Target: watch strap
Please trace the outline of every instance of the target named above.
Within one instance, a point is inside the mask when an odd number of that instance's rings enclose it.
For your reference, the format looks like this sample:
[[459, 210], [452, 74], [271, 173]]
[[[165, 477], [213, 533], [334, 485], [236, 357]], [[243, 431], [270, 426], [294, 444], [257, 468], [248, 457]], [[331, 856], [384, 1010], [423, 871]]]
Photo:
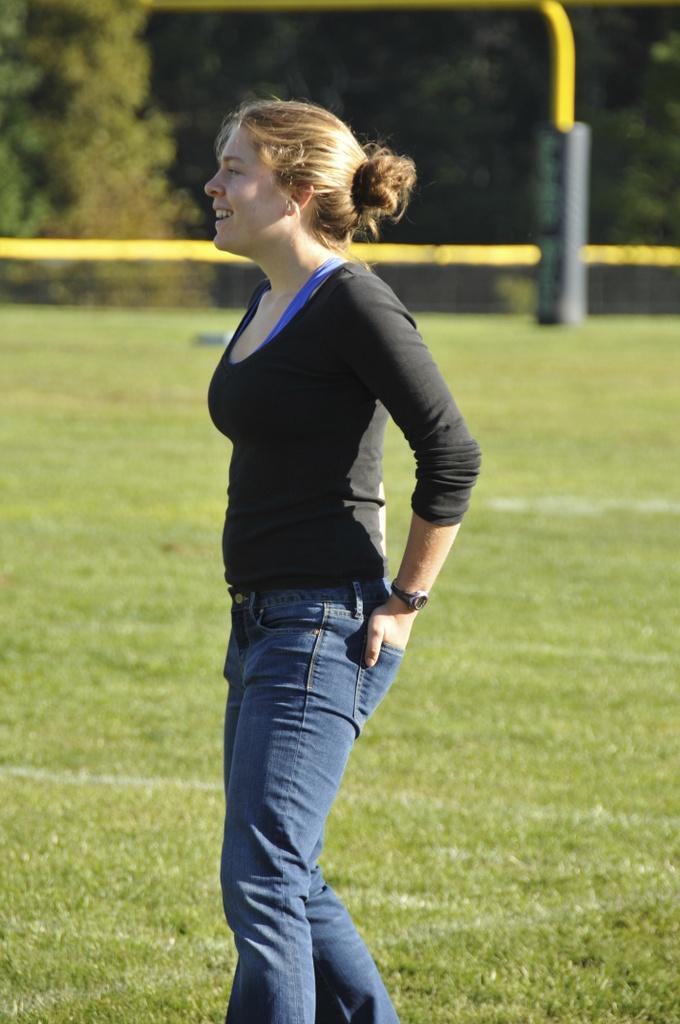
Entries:
[[392, 592], [404, 602], [410, 609], [418, 610], [425, 606], [429, 598], [429, 592], [420, 590], [409, 592], [403, 590], [397, 586], [394, 580], [391, 585]]

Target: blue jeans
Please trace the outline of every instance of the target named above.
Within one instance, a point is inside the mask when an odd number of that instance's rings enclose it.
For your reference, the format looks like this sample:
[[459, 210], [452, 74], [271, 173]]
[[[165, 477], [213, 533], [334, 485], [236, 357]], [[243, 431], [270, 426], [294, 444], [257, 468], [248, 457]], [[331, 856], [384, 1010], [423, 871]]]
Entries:
[[226, 1020], [230, 1024], [398, 1024], [398, 1019], [376, 966], [343, 904], [323, 877], [318, 861], [323, 843], [324, 824], [338, 789], [353, 743], [397, 675], [404, 651], [385, 643], [374, 666], [366, 669], [363, 658], [368, 617], [390, 594], [386, 578], [319, 588], [283, 589], [243, 594], [232, 588], [232, 625], [224, 672], [229, 685], [225, 722], [225, 775], [226, 813], [220, 880], [226, 917], [235, 939], [238, 959]]

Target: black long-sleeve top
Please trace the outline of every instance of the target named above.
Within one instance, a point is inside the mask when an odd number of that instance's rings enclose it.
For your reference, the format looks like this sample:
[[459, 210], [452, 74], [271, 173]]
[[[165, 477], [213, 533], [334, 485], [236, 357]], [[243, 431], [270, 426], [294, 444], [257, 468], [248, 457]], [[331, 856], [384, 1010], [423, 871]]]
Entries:
[[[398, 423], [416, 457], [416, 483], [411, 500], [412, 510], [428, 522], [445, 525], [460, 522], [468, 506], [470, 491], [479, 472], [480, 452], [410, 314], [385, 282], [358, 263], [346, 262], [330, 274], [295, 317], [267, 344], [236, 364], [228, 362], [233, 342], [226, 348], [210, 383], [208, 405], [213, 422], [234, 444], [229, 470], [228, 505], [222, 539], [226, 581], [242, 590], [327, 585], [386, 576], [389, 572], [379, 526], [383, 443], [388, 414]], [[248, 308], [258, 301], [266, 280], [255, 289]]]

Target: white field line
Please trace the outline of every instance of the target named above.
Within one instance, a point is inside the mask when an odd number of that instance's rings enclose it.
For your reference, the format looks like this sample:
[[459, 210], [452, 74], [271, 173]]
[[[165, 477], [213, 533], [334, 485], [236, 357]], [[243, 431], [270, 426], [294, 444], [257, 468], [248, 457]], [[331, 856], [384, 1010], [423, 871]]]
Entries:
[[[92, 1003], [108, 997], [121, 995], [132, 990], [142, 991], [150, 986], [154, 989], [172, 989], [181, 984], [186, 986], [187, 990], [200, 979], [208, 980], [216, 978], [214, 968], [210, 967], [199, 968], [195, 971], [186, 971], [177, 966], [171, 969], [143, 970], [129, 971], [124, 978], [91, 988], [68, 986], [58, 989], [47, 990], [42, 993], [33, 993], [0, 1002], [0, 1014], [11, 1019], [26, 1020], [26, 1015], [31, 1014], [30, 1020], [35, 1020], [35, 1014], [59, 1005], [71, 1003]], [[225, 971], [225, 991], [229, 981], [229, 971]]]
[[430, 898], [404, 893], [344, 892], [343, 897], [345, 902], [353, 907], [422, 911], [434, 914], [445, 912], [455, 915], [455, 920], [419, 925], [414, 921], [408, 923], [408, 937], [419, 932], [426, 934], [430, 931], [446, 933], [460, 931], [510, 929], [536, 926], [546, 921], [564, 918], [572, 913], [582, 915], [594, 913], [622, 912], [626, 910], [647, 910], [660, 904], [667, 905], [673, 894], [665, 889], [649, 898], [605, 901], [586, 898], [572, 904], [571, 899], [549, 906], [533, 901], [529, 912], [520, 913], [515, 906], [509, 906], [502, 910], [480, 914], [474, 909], [475, 897], [461, 895], [461, 899]]
[[20, 778], [60, 785], [74, 785], [78, 786], [101, 785], [122, 788], [158, 788], [162, 787], [215, 792], [223, 792], [223, 786], [219, 783], [195, 779], [185, 779], [169, 777], [147, 777], [89, 773], [86, 769], [75, 772], [56, 772], [25, 766], [0, 765], [0, 777]]
[[[81, 942], [85, 941], [99, 948], [116, 943], [129, 947], [134, 943], [138, 947], [156, 950], [166, 954], [176, 954], [184, 948], [175, 935], [162, 937], [142, 928], [137, 931], [126, 931], [112, 924], [107, 930], [101, 927], [89, 927], [87, 921], [78, 919], [73, 915], [67, 918], [62, 915], [53, 917], [26, 918], [22, 915], [21, 920], [15, 916], [1, 923], [6, 936], [10, 935], [29, 941], [57, 934], [64, 938], [72, 936]], [[225, 924], [222, 938], [191, 937], [191, 952], [197, 956], [211, 955], [230, 956], [233, 949], [233, 939]]]
[[547, 654], [562, 658], [589, 659], [631, 664], [672, 664], [680, 660], [680, 653], [666, 652], [626, 652], [613, 649], [564, 646], [548, 643], [516, 642], [509, 642], [503, 645], [505, 650], [520, 653], [535, 654]]
[[[611, 812], [599, 804], [591, 808], [571, 809], [556, 806], [485, 800], [484, 807], [480, 808], [474, 801], [464, 802], [454, 798], [446, 798], [405, 790], [397, 790], [389, 794], [389, 805], [397, 804], [409, 809], [419, 807], [441, 812], [452, 811], [463, 816], [480, 817], [485, 811], [493, 815], [520, 821], [527, 820], [552, 822], [576, 827], [587, 824], [608, 826], [613, 825], [629, 828], [648, 826], [676, 829], [680, 828], [680, 816], [672, 815]], [[384, 807], [384, 802], [362, 796], [350, 795], [343, 798], [351, 805], [369, 808]]]
[[[95, 1001], [112, 994], [122, 994], [134, 987], [131, 983], [118, 983], [109, 987], [96, 990], [78, 989], [66, 989], [50, 991], [43, 996], [30, 997], [13, 1004], [0, 1002], [0, 1012], [17, 1021], [28, 1021], [27, 1015], [66, 1003]], [[159, 979], [155, 984], [156, 988], [173, 988], [175, 979], [188, 982], [198, 979], [198, 975], [185, 975], [177, 974], [170, 979], [169, 975], [165, 980]], [[465, 996], [458, 996], [455, 1001], [456, 1008], [468, 1005], [469, 1001]], [[231, 977], [225, 977], [224, 1007], [227, 1002], [227, 985], [231, 982]], [[511, 1003], [504, 1003], [504, 1009], [510, 1012], [516, 1005]], [[524, 1010], [524, 1005], [518, 1005], [517, 1010]], [[202, 976], [208, 978], [209, 972], [205, 971]], [[31, 1016], [30, 1020], [34, 1022], [36, 1017]], [[205, 1011], [210, 1011], [207, 1005]]]
[[[498, 847], [488, 847], [468, 848], [456, 846], [434, 846], [431, 851], [440, 861], [468, 863], [472, 862], [476, 865], [506, 866], [509, 870], [522, 869], [531, 870], [537, 866], [544, 871], [554, 870], [553, 878], [562, 878], [576, 873], [584, 877], [588, 872], [583, 863], [583, 856], [581, 852], [563, 855], [557, 864], [539, 863], [532, 857], [524, 858], [520, 849], [516, 852]], [[673, 862], [669, 859], [654, 861], [648, 858], [622, 857], [607, 859], [600, 856], [593, 864], [593, 871], [600, 872], [605, 871], [610, 879], [614, 874], [623, 875], [629, 880], [635, 876], [651, 876], [657, 878], [668, 876], [675, 882], [678, 870]]]
[[591, 498], [583, 496], [563, 495], [545, 495], [532, 497], [500, 497], [488, 499], [484, 502], [485, 506], [497, 511], [538, 513], [552, 515], [579, 516], [596, 516], [618, 511], [646, 514], [659, 514], [680, 515], [680, 502], [657, 498], [640, 500], [617, 498]]
[[451, 910], [453, 916], [447, 921], [410, 921], [404, 930], [392, 929], [373, 943], [374, 948], [388, 948], [402, 944], [406, 939], [411, 943], [421, 940], [443, 939], [453, 934], [477, 931], [488, 932], [505, 936], [512, 932], [539, 928], [544, 925], [568, 920], [573, 927], [575, 919], [596, 916], [642, 912], [667, 903], [668, 896], [661, 894], [656, 899], [607, 901], [585, 900], [575, 903], [567, 902], [551, 907], [534, 904], [533, 912], [522, 914], [509, 907], [506, 912], [481, 914], [465, 917], [460, 916], [460, 908], [454, 903], [443, 908], [441, 903], [433, 905], [430, 909], [435, 912], [442, 909]]
[[[484, 808], [492, 813], [521, 820], [551, 821], [573, 825], [588, 824], [616, 825], [633, 828], [646, 825], [675, 828], [680, 828], [680, 816], [611, 812], [601, 805], [590, 808], [570, 809], [547, 805], [494, 803], [487, 801]], [[0, 780], [17, 778], [57, 785], [102, 785], [120, 788], [173, 788], [223, 793], [221, 784], [200, 780], [165, 777], [143, 777], [103, 774], [91, 774], [84, 770], [76, 772], [56, 772], [24, 766], [0, 765]], [[480, 816], [480, 808], [453, 798], [445, 798], [404, 790], [396, 790], [390, 794], [389, 802], [411, 808], [419, 806], [434, 810], [451, 811], [465, 815]], [[340, 798], [352, 806], [375, 807], [376, 800], [351, 794], [346, 794]]]

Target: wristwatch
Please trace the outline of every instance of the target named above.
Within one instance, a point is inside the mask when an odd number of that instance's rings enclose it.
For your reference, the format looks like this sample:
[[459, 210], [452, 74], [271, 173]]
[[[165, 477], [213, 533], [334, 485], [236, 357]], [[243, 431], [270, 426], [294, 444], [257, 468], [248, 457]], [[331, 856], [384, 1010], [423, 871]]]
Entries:
[[418, 590], [414, 592], [407, 592], [400, 589], [394, 580], [391, 585], [392, 592], [412, 609], [417, 610], [422, 609], [427, 603], [429, 599], [429, 595], [427, 591]]

